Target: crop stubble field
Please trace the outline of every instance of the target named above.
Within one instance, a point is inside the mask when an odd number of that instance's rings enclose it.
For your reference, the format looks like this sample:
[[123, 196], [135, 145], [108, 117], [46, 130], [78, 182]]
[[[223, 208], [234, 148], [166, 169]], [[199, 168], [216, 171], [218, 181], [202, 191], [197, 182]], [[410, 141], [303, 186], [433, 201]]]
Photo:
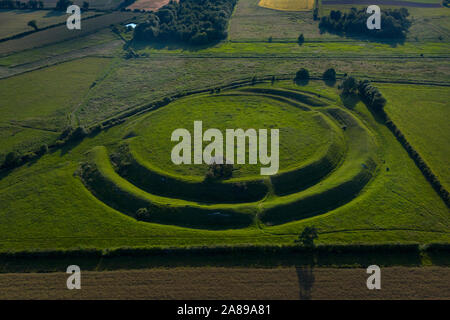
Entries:
[[83, 21], [82, 20], [83, 25], [81, 30], [69, 31], [65, 25], [59, 26], [30, 34], [24, 37], [0, 43], [0, 56], [8, 55], [17, 52], [38, 47], [42, 47], [50, 44], [81, 37], [87, 35], [92, 34], [98, 31], [106, 28], [113, 24], [122, 23], [132, 19], [135, 15], [134, 13], [126, 12], [114, 12]]
[[361, 268], [347, 269], [325, 268], [311, 268], [307, 267], [263, 269], [255, 268], [182, 268], [108, 271], [96, 272], [88, 271], [83, 274], [82, 290], [65, 290], [67, 274], [63, 273], [32, 274], [0, 274], [0, 299], [197, 299], [201, 300], [216, 299], [235, 299], [256, 300], [279, 299], [287, 300], [332, 299], [441, 299], [450, 299], [450, 290], [446, 284], [450, 279], [450, 268], [434, 267], [417, 268], [397, 267], [383, 268], [383, 281], [382, 290], [367, 290], [365, 284], [366, 270]]

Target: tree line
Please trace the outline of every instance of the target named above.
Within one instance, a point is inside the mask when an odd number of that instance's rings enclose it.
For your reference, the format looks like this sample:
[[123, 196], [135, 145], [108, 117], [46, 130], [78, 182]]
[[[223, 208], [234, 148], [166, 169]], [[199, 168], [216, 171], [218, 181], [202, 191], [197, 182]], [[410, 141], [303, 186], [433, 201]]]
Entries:
[[134, 33], [133, 39], [140, 41], [150, 41], [166, 43], [184, 43], [194, 45], [201, 45], [213, 43], [226, 38], [227, 34], [226, 28], [237, 0], [181, 0], [178, 2], [172, 1], [155, 12], [150, 13], [147, 21], [136, 26]]
[[10, 0], [1, 0], [0, 3], [0, 9], [43, 9], [44, 5], [43, 1], [37, 1], [31, 0], [27, 2], [16, 1]]
[[[0, 0], [0, 9], [42, 9], [44, 8], [44, 1], [31, 0], [27, 2], [16, 1], [12, 0]], [[73, 4], [73, 2], [69, 0], [58, 0], [56, 5], [55, 10], [60, 11], [66, 11], [69, 6]], [[89, 3], [86, 1], [84, 1], [82, 7], [85, 11], [89, 9]]]
[[381, 29], [377, 29], [369, 30], [367, 27], [367, 20], [369, 16], [364, 9], [351, 8], [350, 12], [344, 13], [339, 10], [332, 10], [328, 16], [323, 16], [320, 21], [319, 28], [323, 31], [353, 35], [368, 35], [377, 38], [405, 38], [408, 31], [411, 25], [411, 21], [408, 19], [409, 13], [406, 8], [394, 9], [386, 9], [381, 12]]

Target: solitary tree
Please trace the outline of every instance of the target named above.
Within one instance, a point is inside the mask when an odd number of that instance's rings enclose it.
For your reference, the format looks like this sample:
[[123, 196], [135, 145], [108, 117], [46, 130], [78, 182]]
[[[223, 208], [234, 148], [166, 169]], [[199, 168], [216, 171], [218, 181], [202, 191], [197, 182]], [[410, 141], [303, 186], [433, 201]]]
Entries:
[[315, 8], [313, 12], [313, 19], [315, 20], [319, 20], [318, 14], [319, 16], [319, 12], [318, 8]]
[[36, 32], [38, 30], [38, 28], [36, 20], [32, 20], [28, 22], [27, 25], [35, 29]]
[[300, 234], [298, 238], [295, 242], [297, 243], [301, 243], [305, 246], [309, 247], [313, 247], [314, 245], [314, 240], [318, 238], [318, 233], [316, 228], [314, 227], [305, 227], [301, 234]]
[[310, 77], [308, 69], [302, 68], [296, 73], [296, 77], [295, 80], [308, 80]]
[[298, 38], [298, 44], [301, 45], [303, 44], [305, 39], [304, 40], [304, 35], [302, 34], [300, 34]]
[[336, 79], [336, 71], [332, 68], [330, 68], [326, 70], [323, 74], [323, 79], [328, 80], [330, 80], [335, 81]]
[[[233, 165], [231, 164], [227, 164], [226, 161], [225, 157], [224, 157], [218, 161], [220, 159], [213, 159], [212, 163], [208, 165], [208, 171], [205, 178], [206, 181], [210, 181], [222, 179], [227, 179], [232, 177], [233, 169]], [[222, 163], [217, 163], [220, 162]]]
[[82, 7], [83, 11], [88, 11], [89, 7], [89, 2], [85, 1], [84, 0]]

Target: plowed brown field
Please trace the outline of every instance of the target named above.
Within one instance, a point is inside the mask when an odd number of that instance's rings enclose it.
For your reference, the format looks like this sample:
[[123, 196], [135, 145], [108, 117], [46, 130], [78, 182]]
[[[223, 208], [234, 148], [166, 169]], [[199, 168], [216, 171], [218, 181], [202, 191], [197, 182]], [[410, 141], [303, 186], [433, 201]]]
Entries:
[[266, 268], [220, 268], [202, 267], [198, 268], [182, 268], [131, 270], [95, 272], [88, 271], [81, 273], [81, 290], [67, 290], [66, 285], [67, 273], [30, 273], [0, 274], [0, 299], [259, 299], [287, 299], [291, 300], [302, 299], [450, 299], [450, 268], [442, 267], [387, 267], [381, 269], [381, 290], [368, 290], [366, 286], [367, 275], [365, 269], [321, 268], [298, 267], [265, 269]]

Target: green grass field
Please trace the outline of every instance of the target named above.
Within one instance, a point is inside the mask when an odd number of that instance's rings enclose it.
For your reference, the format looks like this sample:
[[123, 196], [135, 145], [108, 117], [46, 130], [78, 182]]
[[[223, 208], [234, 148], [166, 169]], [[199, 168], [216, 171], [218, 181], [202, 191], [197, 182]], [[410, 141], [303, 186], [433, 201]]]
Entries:
[[408, 42], [403, 45], [395, 46], [388, 44], [365, 42], [350, 43], [344, 42], [327, 42], [307, 43], [301, 46], [296, 43], [265, 43], [261, 42], [253, 43], [249, 42], [237, 43], [229, 42], [220, 44], [214, 47], [193, 51], [187, 51], [183, 49], [165, 49], [146, 48], [139, 51], [143, 53], [167, 55], [174, 54], [213, 56], [220, 55], [224, 57], [229, 56], [252, 56], [257, 52], [259, 56], [287, 56], [291, 55], [314, 56], [325, 56], [329, 55], [346, 57], [347, 56], [391, 56], [400, 55], [417, 57], [421, 54], [429, 56], [439, 55], [444, 57], [449, 53], [449, 43], [434, 42], [418, 43], [412, 42]]
[[[94, 81], [101, 75], [101, 71], [110, 63], [110, 59], [94, 58], [86, 58], [86, 59], [70, 62], [3, 80], [0, 80], [0, 95], [3, 99], [1, 108], [2, 116], [0, 123], [10, 129], [2, 132], [3, 138], [0, 143], [1, 149], [0, 153], [4, 155], [8, 152], [14, 150], [22, 150], [23, 144], [32, 144], [31, 139], [39, 143], [43, 141], [47, 143], [55, 141], [55, 135], [64, 129], [70, 122], [70, 113], [74, 111], [85, 95]], [[25, 92], [18, 96], [17, 92]], [[28, 138], [33, 135], [33, 139]]]
[[[176, 128], [185, 128], [192, 132], [194, 121], [201, 119], [205, 131], [209, 128], [217, 128], [223, 132], [228, 128], [241, 128], [245, 130], [253, 128], [280, 128], [280, 171], [284, 171], [302, 164], [315, 155], [322, 153], [328, 146], [331, 141], [332, 132], [321, 126], [319, 121], [310, 113], [306, 113], [292, 106], [266, 98], [244, 94], [236, 96], [225, 96], [207, 95], [203, 97], [183, 100], [174, 103], [169, 107], [159, 110], [140, 122], [133, 131], [137, 136], [131, 143], [133, 147], [140, 156], [161, 169], [178, 175], [204, 178], [207, 170], [207, 165], [199, 165], [175, 166], [170, 159], [171, 150], [176, 144], [166, 140]], [[249, 166], [235, 165], [233, 177], [259, 176], [260, 165]], [[246, 150], [247, 158], [248, 162], [248, 150]]]
[[[313, 224], [320, 229], [320, 243], [346, 243], [419, 242], [444, 241], [448, 238], [449, 222], [448, 209], [421, 174], [406, 152], [386, 127], [377, 121], [362, 103], [358, 103], [352, 110], [345, 110], [336, 93], [336, 89], [325, 86], [319, 82], [311, 82], [308, 87], [299, 87], [312, 93], [321, 93], [334, 100], [334, 106], [356, 121], [355, 125], [366, 128], [367, 135], [375, 137], [375, 148], [352, 139], [358, 148], [365, 146], [372, 150], [380, 166], [365, 188], [347, 203], [325, 213], [314, 217], [271, 227], [259, 223], [235, 230], [219, 231], [184, 228], [163, 224], [139, 222], [111, 208], [95, 197], [74, 174], [81, 161], [89, 160], [87, 152], [96, 146], [105, 146], [113, 152], [136, 121], [132, 119], [123, 124], [86, 139], [82, 143], [48, 154], [33, 164], [17, 169], [0, 179], [0, 210], [2, 218], [0, 246], [2, 250], [14, 250], [38, 248], [58, 248], [175, 245], [179, 246], [250, 243], [255, 244], [290, 244], [304, 226]], [[312, 189], [319, 193], [333, 185], [333, 181], [351, 179], [352, 172], [361, 166], [358, 159], [350, 156], [348, 166], [344, 164], [339, 167], [349, 175], [331, 174], [327, 182]], [[112, 183], [128, 189], [127, 194], [138, 194], [142, 192], [134, 186], [126, 186], [126, 180], [120, 177], [109, 167], [104, 173]], [[284, 201], [283, 197], [272, 197], [267, 200], [267, 206], [276, 205]], [[228, 205], [223, 208], [236, 208], [248, 213], [247, 205]], [[293, 84], [281, 82], [275, 86], [294, 90]], [[143, 193], [140, 197], [154, 201], [153, 196]], [[108, 163], [108, 159], [96, 158], [98, 163]], [[299, 197], [306, 196], [308, 191], [300, 192]], [[179, 200], [168, 200], [176, 206]], [[351, 169], [353, 163], [359, 165]]]
[[76, 50], [86, 49], [103, 44], [110, 43], [114, 41], [118, 41], [118, 37], [108, 29], [105, 29], [100, 31], [80, 38], [64, 41], [60, 43], [52, 44], [39, 48], [31, 49], [22, 51], [9, 55], [0, 58], [0, 66], [12, 67], [24, 64], [36, 62], [51, 58], [57, 56], [68, 54]]
[[450, 190], [450, 170], [448, 166], [448, 160], [450, 157], [450, 148], [447, 142], [450, 132], [450, 126], [445, 116], [449, 111], [450, 90], [445, 87], [437, 87], [398, 85], [381, 85], [379, 86], [389, 102], [386, 108], [388, 114], [397, 125], [412, 145], [424, 158], [447, 190]]

